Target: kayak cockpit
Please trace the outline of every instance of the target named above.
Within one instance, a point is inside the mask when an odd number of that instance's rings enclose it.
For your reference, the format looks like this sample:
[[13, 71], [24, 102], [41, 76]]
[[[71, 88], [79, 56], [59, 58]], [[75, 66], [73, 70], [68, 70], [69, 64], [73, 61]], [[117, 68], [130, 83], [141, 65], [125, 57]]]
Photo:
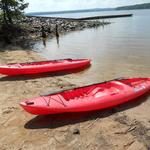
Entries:
[[73, 100], [83, 99], [87, 97], [97, 97], [98, 94], [100, 98], [100, 94], [101, 96], [110, 95], [115, 95], [121, 93], [123, 92], [121, 91], [129, 90], [132, 88], [130, 87], [129, 86], [118, 81], [113, 81], [111, 82], [105, 83], [103, 84], [99, 84], [87, 87], [76, 89], [71, 90], [60, 93], [60, 94], [64, 99], [64, 100], [68, 101]]

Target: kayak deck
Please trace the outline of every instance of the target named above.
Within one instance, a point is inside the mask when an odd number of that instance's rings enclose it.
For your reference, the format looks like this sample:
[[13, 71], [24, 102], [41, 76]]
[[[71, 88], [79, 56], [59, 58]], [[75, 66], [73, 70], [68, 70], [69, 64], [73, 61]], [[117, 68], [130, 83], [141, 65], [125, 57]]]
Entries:
[[92, 62], [88, 59], [60, 59], [62, 60], [58, 60], [42, 61], [38, 62], [20, 63], [13, 63], [4, 65], [0, 65], [0, 74], [9, 75], [14, 75], [29, 74], [33, 74], [47, 72], [51, 72], [67, 70], [79, 68], [90, 65], [90, 62]]
[[141, 79], [139, 78], [133, 78], [135, 79], [116, 80], [104, 83], [101, 83], [83, 87], [77, 88], [70, 90], [65, 91], [55, 94], [51, 94], [46, 96], [42, 96], [34, 99], [26, 100], [20, 103], [20, 104], [24, 109], [30, 113], [35, 114], [41, 115], [44, 114], [51, 114], [67, 112], [73, 112], [88, 111], [93, 110], [102, 109], [110, 107], [126, 102], [135, 98], [143, 94], [149, 90], [150, 90], [150, 80], [146, 78]]

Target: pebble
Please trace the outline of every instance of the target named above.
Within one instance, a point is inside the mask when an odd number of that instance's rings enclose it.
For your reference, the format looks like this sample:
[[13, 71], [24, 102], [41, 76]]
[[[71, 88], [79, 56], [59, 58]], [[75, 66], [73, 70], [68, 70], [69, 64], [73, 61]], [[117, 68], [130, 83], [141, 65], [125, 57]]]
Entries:
[[73, 131], [73, 134], [80, 134], [80, 130], [77, 128], [76, 127]]

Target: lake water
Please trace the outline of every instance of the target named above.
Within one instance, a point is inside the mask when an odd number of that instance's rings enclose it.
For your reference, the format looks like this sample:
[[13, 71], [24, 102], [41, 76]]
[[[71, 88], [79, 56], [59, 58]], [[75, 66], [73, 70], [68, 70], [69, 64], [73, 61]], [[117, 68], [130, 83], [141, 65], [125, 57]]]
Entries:
[[34, 49], [38, 51], [42, 56], [48, 59], [76, 58], [89, 58], [93, 61], [91, 67], [81, 72], [73, 74], [76, 78], [69, 79], [73, 82], [80, 81], [74, 79], [80, 79], [81, 82], [94, 82], [101, 81], [106, 79], [110, 79], [122, 76], [128, 77], [145, 76], [150, 76], [150, 10], [136, 10], [132, 11], [116, 11], [100, 12], [73, 14], [64, 14], [60, 17], [82, 17], [113, 14], [133, 13], [133, 17], [122, 18], [106, 19], [112, 23], [103, 27], [82, 30], [69, 33], [60, 36], [58, 45], [56, 38], [47, 40], [47, 45], [48, 46], [44, 47], [41, 40], [34, 45]]

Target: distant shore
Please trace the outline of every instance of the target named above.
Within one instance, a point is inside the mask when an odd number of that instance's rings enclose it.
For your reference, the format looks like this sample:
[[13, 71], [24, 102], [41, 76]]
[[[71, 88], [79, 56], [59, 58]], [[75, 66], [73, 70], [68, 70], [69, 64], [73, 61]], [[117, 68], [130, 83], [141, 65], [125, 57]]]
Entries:
[[115, 18], [127, 17], [131, 17], [134, 15], [132, 14], [119, 14], [115, 15], [111, 15], [97, 16], [88, 17], [78, 18], [74, 20], [80, 20], [78, 21], [83, 20], [88, 20], [101, 19]]
[[[134, 15], [132, 14], [118, 14], [114, 15], [101, 15], [97, 16], [85, 17], [69, 18], [65, 17], [66, 18], [62, 17], [47, 17], [43, 16], [45, 17], [42, 16], [42, 18], [46, 18], [47, 20], [47, 18], [52, 19], [59, 19], [63, 20], [78, 21], [83, 21], [90, 20], [103, 19], [114, 18], [127, 17], [131, 17]], [[27, 16], [32, 18], [33, 17], [41, 18], [41, 16]]]

